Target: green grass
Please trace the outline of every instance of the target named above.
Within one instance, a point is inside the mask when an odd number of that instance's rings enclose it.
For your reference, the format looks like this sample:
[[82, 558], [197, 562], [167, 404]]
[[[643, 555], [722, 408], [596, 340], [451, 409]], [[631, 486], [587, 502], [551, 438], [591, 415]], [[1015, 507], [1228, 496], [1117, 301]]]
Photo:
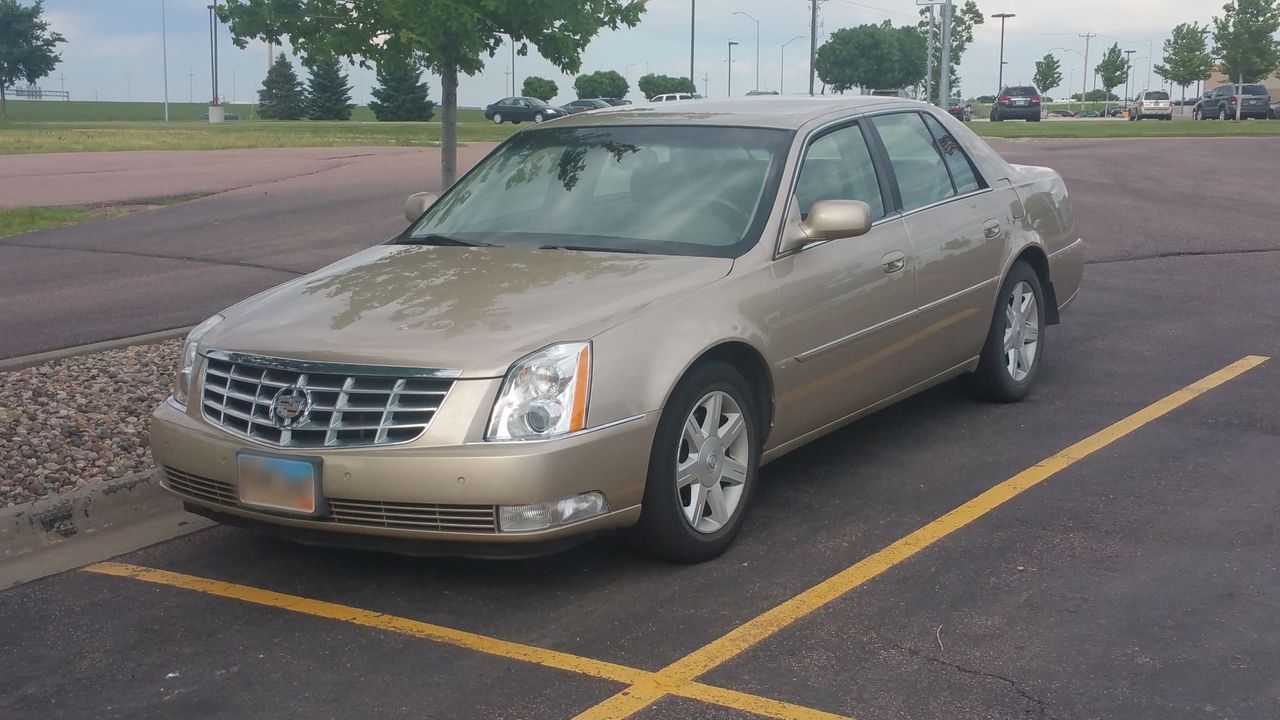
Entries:
[[67, 226], [122, 214], [123, 210], [115, 208], [61, 207], [22, 207], [18, 208], [0, 208], [0, 239], [34, 231]]
[[1000, 123], [983, 122], [970, 124], [970, 128], [981, 136], [999, 138], [1098, 138], [1205, 137], [1280, 137], [1280, 121], [1208, 122], [1147, 120], [1139, 122], [1129, 122], [1121, 120], [1085, 120], [1061, 120], [1032, 123], [1020, 121], [1007, 121]]
[[[436, 146], [440, 141], [441, 125], [437, 122], [415, 123], [277, 121], [240, 121], [214, 125], [203, 123], [97, 122], [93, 123], [6, 123], [0, 126], [0, 154], [143, 150], [200, 150], [258, 148], [367, 146]], [[509, 124], [498, 126], [482, 121], [478, 122], [459, 122], [458, 137], [463, 142], [503, 140], [517, 128]]]

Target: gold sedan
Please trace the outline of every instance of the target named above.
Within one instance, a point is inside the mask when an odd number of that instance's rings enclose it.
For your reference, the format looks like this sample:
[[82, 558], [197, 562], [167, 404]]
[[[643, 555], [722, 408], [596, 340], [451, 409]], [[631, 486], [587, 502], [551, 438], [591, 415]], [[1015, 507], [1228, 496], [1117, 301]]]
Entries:
[[637, 543], [662, 556], [690, 563], [723, 553], [741, 527], [762, 464], [893, 402], [957, 376], [985, 401], [1014, 402], [1027, 396], [1045, 359], [1045, 330], [1078, 293], [1085, 254], [1062, 179], [1051, 169], [1008, 164], [963, 125], [936, 108], [896, 98], [755, 98], [612, 109], [560, 119], [515, 134], [442, 195], [409, 198], [410, 227], [394, 239], [242, 302], [194, 328], [186, 342], [173, 396], [154, 413], [152, 448], [164, 483], [196, 513], [297, 538], [419, 553], [523, 555], [545, 552], [603, 530], [625, 528]]

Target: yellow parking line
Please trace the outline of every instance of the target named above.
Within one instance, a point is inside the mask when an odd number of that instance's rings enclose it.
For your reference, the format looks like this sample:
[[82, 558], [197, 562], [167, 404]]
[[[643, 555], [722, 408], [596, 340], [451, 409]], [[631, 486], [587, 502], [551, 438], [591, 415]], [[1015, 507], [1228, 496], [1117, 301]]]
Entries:
[[[1248, 356], [1152, 404], [1021, 472], [854, 565], [762, 614], [661, 670], [657, 674], [678, 688], [681, 681], [688, 682], [724, 663], [811, 613], [897, 565], [959, 529], [966, 526], [1044, 480], [1209, 391], [1266, 362], [1268, 357]], [[603, 720], [607, 718], [624, 718], [663, 697], [662, 684], [649, 681], [635, 688], [629, 688], [577, 716], [576, 720]]]
[[275, 608], [311, 616], [329, 619], [438, 642], [487, 654], [648, 689], [636, 692], [657, 693], [657, 697], [673, 694], [781, 720], [840, 720], [841, 716], [805, 707], [695, 682], [672, 682], [647, 671], [548, 649], [511, 642], [410, 619], [264, 589], [123, 563], [103, 562], [82, 568], [86, 572], [127, 578]]

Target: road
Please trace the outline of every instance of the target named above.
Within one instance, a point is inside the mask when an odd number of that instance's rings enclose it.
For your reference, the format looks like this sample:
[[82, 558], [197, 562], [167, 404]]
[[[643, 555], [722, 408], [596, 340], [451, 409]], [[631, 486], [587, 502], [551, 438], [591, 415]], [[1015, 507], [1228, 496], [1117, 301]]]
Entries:
[[[752, 513], [737, 544], [717, 562], [687, 568], [645, 560], [609, 537], [555, 557], [506, 563], [396, 557], [296, 546], [228, 528], [210, 529], [118, 558], [117, 563], [63, 574], [0, 593], [0, 650], [8, 660], [0, 702], [1, 717], [219, 717], [642, 718], [853, 717], [859, 720], [988, 718], [1271, 719], [1280, 714], [1280, 534], [1278, 530], [1280, 452], [1280, 252], [1280, 207], [1265, 200], [1268, 146], [1246, 141], [1010, 142], [997, 145], [1012, 160], [1058, 166], [1068, 179], [1093, 259], [1080, 299], [1046, 336], [1046, 359], [1035, 395], [1014, 407], [974, 403], [949, 383], [855, 424], [764, 468]], [[698, 683], [666, 668], [684, 657]], [[1219, 208], [1247, 208], [1233, 224]], [[1182, 180], [1194, 166], [1204, 186]]]

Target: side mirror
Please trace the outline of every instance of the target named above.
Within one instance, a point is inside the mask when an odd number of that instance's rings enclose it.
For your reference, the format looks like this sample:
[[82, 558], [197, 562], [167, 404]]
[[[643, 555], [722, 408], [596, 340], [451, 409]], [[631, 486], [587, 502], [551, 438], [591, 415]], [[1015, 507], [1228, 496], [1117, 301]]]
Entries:
[[416, 221], [438, 198], [436, 194], [429, 192], [424, 192], [409, 196], [406, 201], [404, 210], [405, 218], [411, 223]]
[[[814, 243], [864, 235], [870, 231], [873, 222], [871, 208], [866, 202], [851, 200], [822, 200], [816, 202], [811, 206], [807, 219], [794, 225], [784, 236], [780, 249], [780, 253], [788, 253]], [[793, 199], [792, 211], [798, 216], [800, 210]]]

